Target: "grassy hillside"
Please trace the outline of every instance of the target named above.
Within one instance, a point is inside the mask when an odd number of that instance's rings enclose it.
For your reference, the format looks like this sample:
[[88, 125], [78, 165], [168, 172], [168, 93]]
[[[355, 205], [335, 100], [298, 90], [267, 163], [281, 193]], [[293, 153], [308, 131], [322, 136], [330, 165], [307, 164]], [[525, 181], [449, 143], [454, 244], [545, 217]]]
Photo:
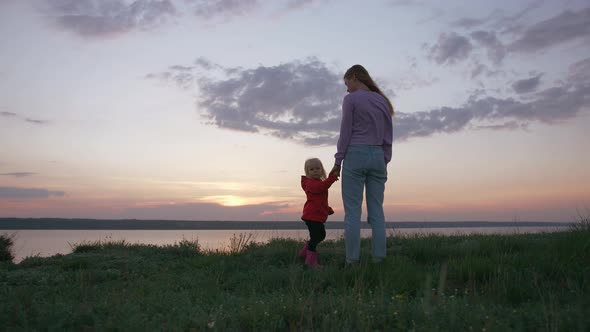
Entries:
[[[356, 266], [344, 266], [344, 242], [340, 240], [319, 244], [320, 260], [326, 267], [321, 270], [309, 270], [294, 256], [303, 243], [292, 240], [277, 239], [265, 244], [251, 243], [246, 235], [236, 236], [227, 251], [204, 252], [196, 242], [183, 240], [174, 245], [161, 247], [120, 242], [79, 243], [72, 254], [46, 258], [30, 257], [15, 265], [8, 258], [0, 263], [0, 320], [3, 329], [98, 330], [327, 330], [507, 331], [588, 331], [590, 326], [590, 229], [586, 223], [567, 232], [538, 234], [441, 236], [433, 235], [388, 238], [388, 258], [377, 265], [370, 261], [370, 240], [362, 240], [364, 259]], [[0, 251], [10, 252], [10, 239], [3, 235]]]

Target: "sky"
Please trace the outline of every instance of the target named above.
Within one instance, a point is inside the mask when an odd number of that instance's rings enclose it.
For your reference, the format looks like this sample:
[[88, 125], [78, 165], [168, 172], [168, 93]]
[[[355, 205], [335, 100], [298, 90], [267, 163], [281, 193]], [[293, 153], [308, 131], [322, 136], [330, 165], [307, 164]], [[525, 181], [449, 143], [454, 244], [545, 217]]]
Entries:
[[[516, 1], [338, 0], [0, 0], [0, 217], [54, 217], [58, 218], [299, 221], [306, 196], [299, 185], [305, 159], [319, 157], [328, 171], [333, 165], [341, 113], [341, 102], [347, 91], [341, 78], [348, 67], [362, 63], [395, 106], [393, 158], [388, 168], [384, 207], [387, 221], [573, 221], [590, 211], [590, 57], [590, 4], [586, 1]], [[330, 205], [337, 211], [329, 220], [344, 220], [339, 181], [330, 188]]]

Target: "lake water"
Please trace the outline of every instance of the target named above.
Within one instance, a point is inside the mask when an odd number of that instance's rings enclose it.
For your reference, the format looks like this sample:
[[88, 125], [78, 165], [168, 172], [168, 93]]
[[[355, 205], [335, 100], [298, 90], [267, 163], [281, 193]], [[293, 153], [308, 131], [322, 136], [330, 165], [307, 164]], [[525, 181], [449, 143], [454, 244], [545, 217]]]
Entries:
[[[183, 239], [192, 240], [197, 240], [203, 249], [216, 250], [223, 250], [228, 249], [231, 237], [250, 234], [255, 242], [265, 242], [273, 238], [289, 238], [303, 240], [309, 237], [307, 230], [257, 230], [253, 231], [243, 230], [0, 230], [0, 234], [7, 234], [13, 236], [14, 243], [13, 250], [16, 263], [30, 256], [39, 256], [44, 257], [71, 253], [73, 245], [85, 242], [125, 240], [129, 243], [134, 243], [161, 245], [177, 243]], [[400, 228], [387, 230], [388, 235], [437, 234], [449, 235], [456, 234], [502, 234], [552, 232], [568, 230], [566, 226], [556, 227], [503, 227], [429, 228]], [[344, 234], [344, 230], [338, 229], [327, 229], [327, 240], [340, 238]], [[361, 229], [362, 237], [370, 237], [371, 229]]]

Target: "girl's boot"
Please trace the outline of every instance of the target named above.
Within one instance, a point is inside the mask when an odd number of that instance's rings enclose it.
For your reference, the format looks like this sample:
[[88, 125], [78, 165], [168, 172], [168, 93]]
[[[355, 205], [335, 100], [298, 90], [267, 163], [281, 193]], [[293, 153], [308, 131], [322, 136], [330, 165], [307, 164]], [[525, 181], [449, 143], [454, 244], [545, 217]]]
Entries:
[[318, 263], [318, 258], [319, 254], [317, 252], [313, 252], [308, 250], [305, 262], [305, 264], [312, 268], [322, 268], [323, 266]]
[[298, 256], [298, 257], [305, 258], [306, 258], [308, 249], [308, 243], [306, 242], [304, 247], [299, 251]]

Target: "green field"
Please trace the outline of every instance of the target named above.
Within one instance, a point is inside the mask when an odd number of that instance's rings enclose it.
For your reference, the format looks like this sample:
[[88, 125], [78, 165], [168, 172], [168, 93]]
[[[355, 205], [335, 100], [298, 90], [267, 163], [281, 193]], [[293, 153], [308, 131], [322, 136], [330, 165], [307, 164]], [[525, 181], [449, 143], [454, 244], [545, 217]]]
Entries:
[[179, 331], [202, 330], [308, 330], [483, 331], [590, 331], [590, 228], [586, 222], [565, 232], [511, 235], [426, 235], [388, 238], [388, 258], [376, 265], [370, 261], [370, 240], [362, 240], [364, 258], [359, 265], [344, 266], [344, 244], [343, 239], [321, 243], [318, 248], [323, 270], [310, 270], [295, 255], [303, 243], [294, 240], [276, 239], [264, 244], [252, 243], [246, 234], [235, 235], [226, 251], [202, 251], [196, 241], [180, 240], [174, 245], [160, 247], [119, 242], [82, 243], [75, 246], [72, 254], [44, 258], [30, 257], [17, 264], [10, 262], [11, 241], [7, 235], [0, 237], [0, 327], [4, 330], [160, 330]]

